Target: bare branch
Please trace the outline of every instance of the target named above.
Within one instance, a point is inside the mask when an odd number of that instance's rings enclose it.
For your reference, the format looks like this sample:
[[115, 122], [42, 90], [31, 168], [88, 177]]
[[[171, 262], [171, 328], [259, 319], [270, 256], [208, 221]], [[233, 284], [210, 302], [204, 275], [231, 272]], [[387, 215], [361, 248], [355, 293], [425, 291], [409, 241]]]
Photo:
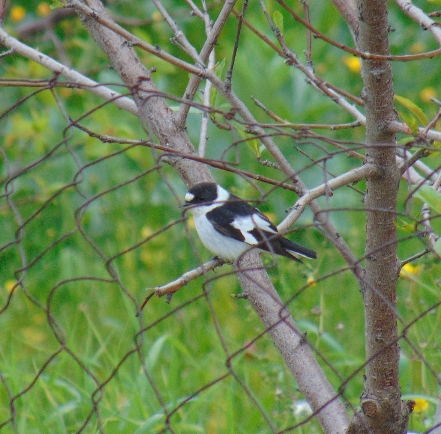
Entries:
[[355, 183], [361, 180], [381, 175], [381, 171], [372, 164], [367, 164], [332, 179], [321, 185], [307, 191], [296, 203], [291, 209], [287, 217], [279, 224], [278, 229], [282, 233], [287, 231], [295, 222], [300, 216], [306, 206], [319, 197], [326, 194], [332, 194], [332, 191], [344, 186]]
[[191, 281], [212, 270], [224, 264], [225, 263], [217, 258], [215, 258], [196, 268], [185, 273], [177, 279], [162, 286], [155, 287], [153, 290], [155, 294], [159, 297], [176, 292], [177, 291], [186, 285]]
[[[142, 67], [131, 46], [124, 44], [124, 37], [108, 29], [108, 15], [102, 4], [97, 0], [88, 0], [93, 9], [84, 15], [82, 5], [78, 9], [84, 24], [94, 38], [104, 50], [111, 61], [114, 68], [130, 88], [136, 89], [134, 97], [139, 109], [140, 118], [159, 139], [162, 146], [190, 154], [196, 154], [184, 130], [176, 127], [171, 111], [166, 105], [153, 83], [148, 72]], [[328, 432], [343, 431], [347, 425], [348, 419], [345, 407], [326, 379], [323, 374], [314, 369], [314, 378], [318, 380], [315, 384], [316, 391], [311, 394], [310, 376], [302, 377], [300, 366], [318, 366], [311, 356], [311, 352], [307, 346], [299, 346], [299, 336], [291, 330], [288, 334], [284, 332], [284, 345], [278, 347], [292, 371], [299, 379], [301, 391], [313, 400], [312, 404], [318, 412], [318, 417], [326, 427], [333, 427]], [[206, 166], [191, 160], [177, 159], [175, 167], [188, 186], [204, 180], [213, 180]], [[269, 278], [262, 266], [258, 257], [254, 254], [255, 261], [252, 272], [248, 271], [246, 277], [247, 292], [257, 293], [257, 288], [262, 287], [260, 282], [265, 282], [264, 287], [268, 286]], [[273, 303], [269, 305], [260, 305], [259, 316], [266, 326], [276, 327], [275, 320], [281, 312], [280, 303]], [[230, 92], [223, 90], [224, 94], [228, 94], [229, 100], [239, 103], [233, 106], [239, 106], [243, 113], [251, 122], [255, 121], [244, 105]], [[208, 76], [215, 86], [222, 87], [218, 79], [211, 71], [207, 71]], [[283, 308], [283, 321], [292, 321], [287, 318]], [[246, 262], [239, 266], [240, 270], [244, 266], [249, 270]], [[291, 350], [297, 347], [295, 358]], [[102, 21], [106, 21], [106, 27], [101, 25]], [[257, 309], [258, 305], [252, 304]]]
[[357, 8], [355, 0], [331, 0], [334, 5], [340, 13], [345, 20], [349, 27], [352, 33], [355, 41], [358, 35], [359, 25], [359, 21], [357, 15]]
[[[201, 123], [199, 144], [198, 145], [198, 152], [201, 157], [205, 156], [206, 147], [208, 139], [208, 133], [209, 119], [207, 111], [203, 111]], [[211, 107], [211, 99], [212, 83], [207, 80], [205, 86], [203, 96], [203, 102], [205, 107]], [[206, 34], [208, 38], [212, 30], [212, 26], [213, 24], [210, 18], [207, 10], [205, 0], [203, 3], [204, 10], [203, 17], [202, 16], [204, 22]], [[214, 47], [209, 54], [208, 63], [208, 69], [213, 69], [215, 65], [215, 52]], [[180, 121], [183, 122], [182, 118]]]
[[[150, 73], [141, 63], [135, 53], [132, 46], [126, 42], [130, 34], [112, 22], [105, 8], [99, 0], [89, 0], [90, 8], [75, 0], [71, 3], [77, 7], [84, 24], [92, 36], [106, 53], [118, 74], [122, 77], [129, 88], [134, 90], [134, 98], [139, 110], [139, 116], [143, 124], [148, 125], [150, 132], [158, 137], [161, 145], [185, 154], [195, 154], [194, 148], [185, 132], [176, 127], [172, 111], [167, 105], [151, 79]], [[213, 179], [206, 166], [197, 162], [179, 158], [170, 162], [180, 174], [188, 187], [196, 183]]]
[[412, 61], [425, 58], [432, 58], [441, 55], [441, 48], [428, 52], [412, 55], [387, 55], [381, 54], [375, 51], [371, 52], [364, 50], [357, 50], [337, 42], [323, 34], [316, 29], [305, 20], [303, 19], [291, 8], [282, 0], [277, 0], [277, 2], [283, 6], [291, 15], [294, 19], [310, 30], [315, 36], [340, 49], [363, 59], [368, 59], [382, 61], [401, 61], [403, 62]]
[[187, 39], [184, 33], [179, 28], [176, 23], [168, 13], [166, 9], [159, 0], [152, 0], [165, 20], [174, 33], [175, 35], [172, 42], [180, 46], [188, 55], [202, 66], [204, 65], [204, 61], [200, 58], [195, 48], [190, 43]]
[[[221, 11], [215, 21], [200, 53], [201, 58], [205, 63], [213, 49], [222, 30], [237, 0], [228, 0], [225, 1]], [[191, 77], [184, 93], [184, 100], [192, 101], [196, 93], [203, 76], [202, 74], [193, 74]], [[187, 104], [182, 104], [176, 116], [176, 121], [179, 126], [184, 127], [190, 106]]]
[[43, 66], [57, 75], [61, 75], [71, 81], [68, 86], [70, 87], [87, 88], [92, 93], [102, 98], [107, 101], [112, 101], [118, 107], [136, 115], [138, 113], [136, 105], [130, 98], [124, 97], [120, 94], [96, 82], [56, 61], [43, 53], [32, 48], [22, 43], [8, 34], [0, 25], [0, 43], [11, 49], [15, 52], [29, 59], [34, 61]]
[[[86, 5], [78, 0], [70, 0], [67, 7], [73, 7], [77, 12], [81, 12], [83, 15], [83, 20], [89, 19], [102, 25], [112, 32], [112, 34], [118, 35], [122, 38], [121, 43], [125, 45], [136, 46], [155, 56], [164, 60], [172, 64], [185, 71], [204, 76], [202, 67], [195, 66], [165, 52], [158, 46], [154, 46], [142, 40], [115, 23], [110, 17], [108, 13], [104, 16], [100, 16], [93, 8]], [[93, 1], [89, 3], [97, 7]]]
[[180, 289], [186, 285], [191, 281], [194, 280], [202, 275], [215, 268], [224, 264], [224, 262], [216, 258], [215, 258], [200, 266], [187, 272], [177, 279], [162, 286], [155, 287], [146, 298], [140, 307], [136, 315], [139, 316], [147, 303], [151, 299], [154, 294], [160, 297], [167, 295], [167, 302], [169, 301], [169, 297]]
[[429, 30], [439, 45], [441, 45], [441, 29], [438, 23], [433, 20], [426, 14], [420, 9], [414, 5], [411, 1], [407, 0], [396, 0], [397, 3], [403, 11], [405, 13], [421, 26], [423, 30]]

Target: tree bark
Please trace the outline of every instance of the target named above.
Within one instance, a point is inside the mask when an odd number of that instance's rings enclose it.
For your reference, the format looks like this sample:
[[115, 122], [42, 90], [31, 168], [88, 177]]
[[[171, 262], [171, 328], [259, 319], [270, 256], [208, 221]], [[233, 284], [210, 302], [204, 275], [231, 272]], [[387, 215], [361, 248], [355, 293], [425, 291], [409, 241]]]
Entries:
[[248, 252], [241, 258], [236, 266], [238, 277], [245, 295], [264, 325], [268, 330], [272, 340], [284, 359], [287, 365], [297, 382], [299, 389], [303, 394], [311, 407], [326, 434], [341, 434], [345, 433], [349, 420], [347, 412], [338, 395], [327, 380], [323, 371], [315, 358], [304, 334], [299, 330], [288, 309], [279, 296], [267, 275], [257, 252]]
[[[399, 270], [397, 255], [397, 241], [395, 224], [399, 175], [396, 162], [395, 136], [388, 126], [395, 118], [392, 71], [390, 62], [368, 58], [362, 60], [362, 76], [364, 84], [363, 98], [366, 106], [366, 138], [367, 144], [366, 161], [377, 166], [383, 175], [368, 179], [365, 203], [367, 212], [366, 233], [366, 265], [362, 288], [365, 312], [366, 356], [366, 377], [364, 391], [361, 397], [361, 412], [355, 416], [348, 433], [364, 433], [400, 434], [406, 431], [409, 409], [400, 399], [399, 372], [399, 352], [396, 307], [396, 286]], [[388, 35], [389, 26], [386, 0], [359, 0], [358, 7], [360, 24], [358, 44], [361, 51], [374, 54], [389, 55], [390, 51]]]

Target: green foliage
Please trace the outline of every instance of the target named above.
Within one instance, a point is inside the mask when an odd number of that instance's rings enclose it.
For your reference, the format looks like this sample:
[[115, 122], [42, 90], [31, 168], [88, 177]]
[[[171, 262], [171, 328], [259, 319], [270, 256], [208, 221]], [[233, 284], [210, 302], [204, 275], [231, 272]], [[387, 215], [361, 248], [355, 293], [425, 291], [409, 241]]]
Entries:
[[415, 195], [417, 197], [428, 204], [430, 208], [432, 208], [437, 214], [441, 213], [441, 194], [429, 185], [422, 185], [418, 190]]
[[397, 95], [395, 95], [395, 99], [413, 114], [419, 121], [421, 125], [426, 126], [429, 122], [428, 118], [427, 117], [424, 113], [422, 109], [419, 107], [413, 102], [407, 98]]
[[[157, 159], [158, 155], [147, 146], [105, 143], [71, 127], [69, 118], [79, 121], [94, 133], [138, 141], [148, 137], [136, 118], [108, 104], [97, 110], [102, 101], [83, 90], [60, 88], [42, 90], [2, 87], [2, 113], [23, 98], [28, 98], [0, 119], [1, 169], [0, 236], [0, 301], [0, 373], [8, 385], [0, 381], [0, 424], [10, 418], [10, 396], [25, 391], [15, 402], [18, 433], [76, 433], [92, 411], [92, 418], [85, 432], [97, 432], [98, 426], [93, 406], [96, 399], [105, 432], [150, 433], [164, 428], [166, 412], [185, 402], [171, 417], [176, 433], [265, 433], [270, 431], [256, 403], [279, 430], [303, 421], [306, 415], [295, 413], [303, 399], [275, 348], [246, 301], [230, 296], [241, 291], [229, 265], [209, 274], [210, 283], [199, 278], [174, 295], [170, 305], [153, 297], [138, 320], [134, 300], [140, 303], [151, 288], [167, 283], [209, 257], [179, 208], [186, 188], [173, 170]], [[309, 339], [336, 391], [344, 384], [345, 399], [356, 407], [363, 385], [362, 366], [364, 362], [363, 303], [356, 280], [322, 234], [315, 228], [312, 214], [306, 211], [289, 237], [318, 250], [318, 259], [299, 264], [265, 255], [264, 260], [273, 281]], [[288, 122], [343, 123], [351, 119], [311, 87], [299, 71], [288, 67], [270, 47], [258, 44], [249, 32], [243, 31], [233, 75], [233, 88], [245, 103], [253, 96]], [[421, 314], [439, 301], [440, 263], [423, 257], [416, 267], [403, 272], [399, 282], [398, 309], [404, 325], [414, 321], [406, 332], [409, 340], [424, 350], [424, 364], [405, 342], [402, 347], [401, 375], [404, 395], [427, 399], [430, 408], [412, 415], [412, 430], [423, 431], [426, 418], [433, 414], [437, 383], [428, 370], [441, 371], [437, 332], [441, 325], [440, 309]], [[292, 131], [270, 130], [275, 141], [307, 185], [313, 187], [328, 179], [325, 169], [339, 174], [360, 164], [354, 157], [333, 158], [318, 166], [310, 163], [336, 151], [332, 145], [298, 141]], [[75, 19], [60, 22], [53, 30], [75, 69], [124, 93], [117, 75], [108, 68], [108, 61]], [[208, 156], [240, 163], [241, 169], [286, 181], [278, 172], [257, 162], [263, 151], [260, 142], [233, 119], [229, 134], [210, 125]], [[318, 200], [356, 256], [364, 260], [364, 182]], [[413, 84], [416, 76], [422, 89], [438, 88], [439, 64], [431, 62], [421, 75], [422, 65], [406, 63], [407, 74], [400, 74], [401, 64], [394, 65], [398, 100], [408, 112], [402, 115], [412, 130], [427, 125], [434, 111]], [[150, 2], [111, 2], [114, 15], [144, 16], [152, 21], [141, 27], [126, 25], [137, 36], [167, 49], [172, 55], [183, 56], [180, 47], [169, 44], [171, 33]], [[314, 68], [321, 77], [357, 95], [362, 90], [359, 74], [344, 66], [342, 52], [320, 40], [313, 39]], [[183, 96], [189, 74], [144, 52], [139, 52], [141, 61], [157, 70], [153, 77], [161, 92]], [[421, 202], [413, 201], [398, 223], [400, 260], [426, 247], [415, 235], [416, 222], [407, 215], [418, 216]], [[331, 37], [350, 45], [350, 35], [330, 3], [311, 10], [311, 21]], [[3, 78], [51, 79], [51, 74], [42, 67], [17, 56], [5, 56], [0, 66]], [[278, 223], [298, 198], [291, 192], [260, 185], [268, 194], [259, 207]], [[271, 2], [268, 12], [293, 49], [303, 53], [306, 32]], [[238, 20], [231, 19], [219, 39], [216, 72], [223, 79], [229, 64]], [[262, 197], [247, 181], [230, 173], [213, 170], [216, 179], [236, 194], [253, 200]], [[176, 20], [199, 50], [205, 29], [176, 1]], [[396, 41], [401, 52], [408, 52], [414, 42], [414, 30], [406, 30], [407, 20], [393, 8], [390, 15], [394, 26], [403, 28], [404, 40]], [[437, 213], [441, 213], [440, 196], [432, 187], [422, 186], [417, 195]], [[246, 18], [272, 39], [256, 1], [250, 3]], [[39, 36], [29, 43], [55, 58], [60, 54], [47, 37]], [[193, 110], [186, 128], [197, 144], [201, 111]], [[364, 142], [364, 131], [360, 130], [334, 132], [339, 139]], [[214, 88], [210, 96], [214, 108], [227, 111], [231, 108]], [[321, 432], [316, 420], [296, 429], [299, 434]], [[251, 103], [249, 108], [261, 122], [268, 122], [268, 115]], [[37, 17], [38, 2], [22, 2], [31, 17]], [[222, 1], [208, 4], [213, 14], [222, 7]], [[408, 189], [400, 190], [400, 204], [407, 200]], [[430, 49], [430, 42], [421, 38], [422, 50]], [[439, 157], [426, 164], [439, 167]], [[215, 120], [223, 125], [224, 119], [216, 114]], [[12, 22], [5, 21], [9, 30], [14, 30]], [[434, 248], [441, 255], [439, 239]]]

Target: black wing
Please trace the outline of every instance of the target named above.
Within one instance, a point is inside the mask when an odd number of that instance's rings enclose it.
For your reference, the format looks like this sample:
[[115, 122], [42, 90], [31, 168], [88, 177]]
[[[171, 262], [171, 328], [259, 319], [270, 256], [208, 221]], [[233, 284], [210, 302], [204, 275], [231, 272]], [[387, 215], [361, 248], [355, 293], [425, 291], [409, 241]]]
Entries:
[[[230, 237], [239, 241], [246, 242], [246, 236], [249, 240], [249, 234], [254, 238], [253, 242], [247, 242], [251, 245], [256, 245], [267, 250], [267, 248], [260, 244], [277, 234], [277, 229], [269, 219], [256, 208], [250, 205], [236, 196], [230, 195], [229, 200], [222, 206], [216, 208], [212, 211], [206, 214], [207, 219], [211, 222], [216, 230], [223, 235]], [[250, 217], [249, 228], [245, 233], [231, 224], [237, 219]], [[266, 227], [259, 228], [259, 219], [265, 221]]]
[[[230, 195], [230, 199], [226, 202], [226, 206], [221, 206], [206, 214], [207, 219], [211, 222], [216, 230], [223, 235], [245, 243], [245, 236], [251, 235], [255, 242], [249, 244], [271, 253], [276, 254], [301, 262], [294, 254], [296, 253], [314, 259], [316, 258], [316, 253], [312, 250], [299, 244], [293, 242], [277, 233], [277, 229], [273, 223], [262, 213], [257, 209], [234, 195]], [[253, 221], [253, 215], [256, 219], [257, 223], [253, 222], [253, 228], [245, 233], [231, 225], [239, 217], [248, 217]], [[269, 231], [262, 228], [257, 224], [259, 218], [265, 222]]]

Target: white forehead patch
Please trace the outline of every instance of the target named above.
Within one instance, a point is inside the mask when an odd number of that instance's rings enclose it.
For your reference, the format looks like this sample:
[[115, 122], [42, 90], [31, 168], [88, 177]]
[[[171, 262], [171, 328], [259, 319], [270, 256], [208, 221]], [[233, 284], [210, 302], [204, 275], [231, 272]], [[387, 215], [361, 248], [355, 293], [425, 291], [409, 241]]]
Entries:
[[185, 198], [184, 198], [186, 202], [191, 202], [194, 198], [195, 196], [191, 193], [188, 192], [185, 196]]

